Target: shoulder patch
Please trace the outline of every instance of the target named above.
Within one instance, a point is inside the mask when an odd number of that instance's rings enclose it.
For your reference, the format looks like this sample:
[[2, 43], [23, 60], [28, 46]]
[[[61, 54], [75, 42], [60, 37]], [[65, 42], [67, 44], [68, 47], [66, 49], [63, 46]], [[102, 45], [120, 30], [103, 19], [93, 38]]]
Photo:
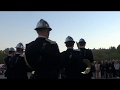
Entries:
[[56, 42], [49, 39], [46, 39], [46, 41], [50, 42], [52, 44], [56, 44]]

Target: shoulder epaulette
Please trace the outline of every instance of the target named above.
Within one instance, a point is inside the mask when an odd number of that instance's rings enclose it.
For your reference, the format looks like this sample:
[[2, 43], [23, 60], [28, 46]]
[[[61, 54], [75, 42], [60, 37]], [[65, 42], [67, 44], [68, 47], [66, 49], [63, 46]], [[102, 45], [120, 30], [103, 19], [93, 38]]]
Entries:
[[49, 39], [46, 39], [46, 41], [50, 42], [52, 44], [56, 44], [56, 42]]

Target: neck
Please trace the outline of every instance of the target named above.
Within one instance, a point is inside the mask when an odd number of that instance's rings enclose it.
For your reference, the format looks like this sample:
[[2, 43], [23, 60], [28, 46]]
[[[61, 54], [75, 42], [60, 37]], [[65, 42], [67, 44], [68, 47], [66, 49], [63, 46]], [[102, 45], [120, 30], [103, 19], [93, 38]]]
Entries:
[[48, 38], [48, 36], [46, 32], [44, 31], [37, 31], [38, 35], [38, 37], [42, 36], [43, 37]]
[[80, 46], [80, 48], [85, 48], [85, 46]]
[[22, 54], [20, 52], [16, 52], [15, 54]]
[[8, 56], [14, 56], [12, 54], [8, 54]]
[[67, 47], [67, 49], [73, 49], [73, 47]]
[[46, 38], [44, 35], [38, 35], [38, 37], [41, 37]]

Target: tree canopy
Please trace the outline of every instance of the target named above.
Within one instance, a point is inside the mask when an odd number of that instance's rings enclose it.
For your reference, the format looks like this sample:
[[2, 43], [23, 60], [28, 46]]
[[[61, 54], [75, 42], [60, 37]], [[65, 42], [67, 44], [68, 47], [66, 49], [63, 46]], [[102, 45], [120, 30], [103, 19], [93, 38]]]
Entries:
[[[93, 53], [93, 56], [95, 61], [108, 60], [116, 59], [120, 60], [120, 46], [119, 44], [117, 48], [116, 48], [113, 46], [112, 46], [108, 49], [103, 48], [95, 49], [96, 48], [92, 49], [91, 49]], [[6, 50], [0, 50], [0, 63], [4, 63], [4, 60], [3, 59], [7, 56], [9, 48], [4, 49]]]

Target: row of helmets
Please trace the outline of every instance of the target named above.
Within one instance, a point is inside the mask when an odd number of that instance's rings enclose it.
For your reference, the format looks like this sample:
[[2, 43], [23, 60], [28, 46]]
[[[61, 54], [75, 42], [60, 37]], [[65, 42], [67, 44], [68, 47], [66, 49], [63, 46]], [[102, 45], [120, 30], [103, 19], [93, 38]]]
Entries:
[[[15, 48], [25, 49], [24, 48], [24, 46], [21, 42], [17, 44]], [[15, 51], [13, 47], [12, 47], [8, 49], [10, 50], [8, 51]]]
[[[68, 42], [74, 42], [75, 44], [75, 42], [71, 36], [68, 36], [65, 41], [65, 43]], [[82, 37], [79, 41], [79, 44], [81, 42], [85, 42], [85, 41]]]
[[[50, 30], [51, 31], [52, 30], [49, 25], [48, 22], [43, 19], [41, 19], [37, 24], [35, 30], [46, 29]], [[75, 43], [75, 42], [72, 37], [68, 36], [65, 41], [65, 43], [71, 41]], [[19, 48], [24, 49], [24, 47], [22, 43], [18, 43], [20, 44], [17, 44], [16, 48]], [[85, 42], [85, 40], [81, 38], [79, 41], [80, 42]], [[10, 48], [9, 51], [15, 51], [14, 48]]]
[[[52, 30], [49, 25], [48, 22], [43, 19], [41, 19], [37, 24], [37, 25], [35, 29], [36, 30], [45, 29]], [[68, 36], [65, 41], [65, 43], [71, 41], [75, 43], [75, 42], [72, 37]], [[82, 38], [78, 41], [80, 42], [84, 42], [86, 41]]]

